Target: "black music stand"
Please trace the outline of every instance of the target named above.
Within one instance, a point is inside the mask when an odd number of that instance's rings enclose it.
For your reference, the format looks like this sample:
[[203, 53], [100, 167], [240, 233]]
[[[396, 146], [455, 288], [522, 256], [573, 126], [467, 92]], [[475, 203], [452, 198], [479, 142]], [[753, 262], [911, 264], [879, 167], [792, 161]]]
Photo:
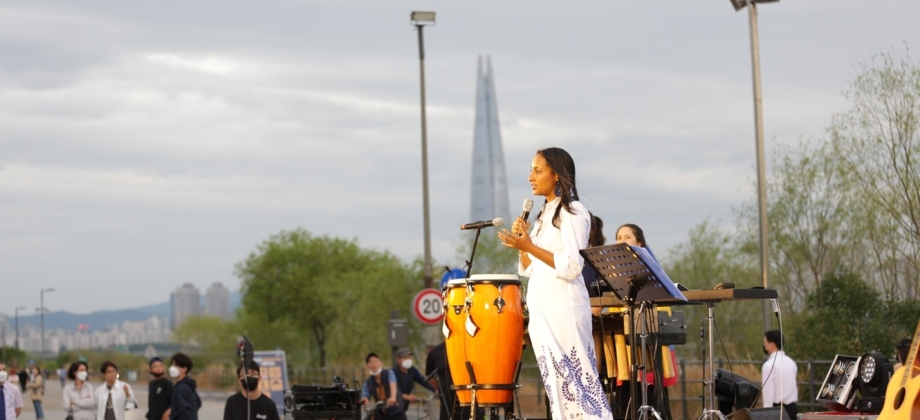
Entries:
[[[648, 335], [646, 328], [645, 314], [650, 308], [649, 304], [659, 300], [687, 300], [649, 252], [644, 248], [623, 243], [584, 249], [580, 251], [586, 262], [600, 274], [599, 278], [608, 283], [616, 296], [626, 304], [632, 319], [633, 314], [639, 313], [640, 337], [643, 354], [648, 352], [646, 340]], [[630, 344], [633, 361], [631, 368], [631, 394], [633, 398], [637, 395], [636, 388], [637, 382], [641, 383], [642, 406], [636, 411], [639, 420], [649, 420], [649, 416], [653, 416], [658, 420], [662, 420], [660, 414], [647, 402], [646, 363], [639, 367], [636, 334], [636, 328], [630, 328], [631, 344]], [[641, 305], [636, 313], [636, 303]], [[632, 418], [634, 411], [630, 410], [629, 414]]]

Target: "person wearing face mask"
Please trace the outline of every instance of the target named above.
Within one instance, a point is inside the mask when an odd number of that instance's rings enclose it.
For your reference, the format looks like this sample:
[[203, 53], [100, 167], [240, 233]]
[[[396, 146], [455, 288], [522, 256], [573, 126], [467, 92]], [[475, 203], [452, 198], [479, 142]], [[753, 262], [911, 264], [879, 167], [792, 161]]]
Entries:
[[31, 373], [31, 378], [27, 386], [30, 391], [30, 395], [32, 400], [36, 415], [36, 420], [43, 420], [44, 416], [42, 404], [45, 388], [45, 384], [44, 377], [41, 370], [38, 366], [34, 365], [30, 367]]
[[73, 420], [96, 420], [96, 404], [91, 384], [86, 382], [88, 378], [88, 366], [86, 362], [78, 361], [71, 364], [70, 368], [68, 369], [67, 376], [72, 382], [66, 385], [63, 391], [63, 400], [64, 408], [73, 418]]
[[124, 420], [125, 416], [126, 407], [129, 406], [133, 409], [137, 408], [135, 395], [131, 387], [127, 384], [119, 380], [119, 375], [117, 366], [112, 361], [106, 361], [102, 363], [100, 370], [106, 381], [97, 388], [94, 394], [96, 402], [96, 420]]
[[391, 370], [383, 369], [381, 359], [374, 353], [369, 353], [365, 359], [369, 375], [362, 387], [362, 396], [361, 403], [366, 406], [372, 398], [380, 405], [368, 416], [370, 420], [407, 420], [401, 392], [398, 387], [395, 373]]
[[427, 389], [437, 394], [436, 388], [430, 384], [417, 368], [413, 366], [412, 353], [410, 349], [404, 348], [396, 351], [396, 364], [394, 367], [394, 372], [396, 376], [398, 388], [403, 395], [405, 409], [410, 403], [419, 400], [411, 393], [414, 389], [414, 384], [418, 383]]
[[150, 360], [149, 369], [151, 378], [148, 388], [148, 411], [146, 417], [149, 420], [167, 420], [169, 417], [169, 411], [174, 391], [173, 383], [165, 376], [165, 370], [163, 361], [159, 357], [155, 357]]
[[171, 407], [169, 413], [169, 420], [197, 420], [201, 402], [196, 390], [197, 386], [196, 381], [188, 376], [192, 369], [193, 365], [191, 358], [184, 353], [178, 352], [173, 355], [171, 359], [171, 365], [168, 370], [169, 376], [177, 380], [173, 394]]
[[6, 369], [6, 365], [0, 361], [0, 420], [15, 420], [21, 413], [23, 402], [19, 387], [8, 380], [9, 374]]
[[280, 420], [277, 408], [273, 400], [259, 390], [260, 366], [254, 361], [244, 370], [241, 365], [237, 370], [240, 388], [240, 392], [232, 395], [226, 402], [223, 420]]

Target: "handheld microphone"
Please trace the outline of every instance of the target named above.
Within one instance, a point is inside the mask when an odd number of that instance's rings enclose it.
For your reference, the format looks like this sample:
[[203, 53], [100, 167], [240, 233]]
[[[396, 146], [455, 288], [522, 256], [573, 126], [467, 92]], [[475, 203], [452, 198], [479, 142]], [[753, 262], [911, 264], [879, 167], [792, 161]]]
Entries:
[[525, 199], [523, 203], [523, 209], [521, 214], [521, 218], [526, 221], [528, 219], [534, 203], [532, 199]]
[[238, 344], [237, 349], [239, 358], [247, 370], [248, 366], [252, 364], [254, 355], [254, 349], [252, 344], [248, 338], [244, 335], [241, 340]]
[[480, 229], [493, 226], [498, 227], [503, 226], [504, 222], [503, 218], [499, 217], [492, 220], [483, 221], [479, 221], [461, 225], [460, 229], [463, 230]]

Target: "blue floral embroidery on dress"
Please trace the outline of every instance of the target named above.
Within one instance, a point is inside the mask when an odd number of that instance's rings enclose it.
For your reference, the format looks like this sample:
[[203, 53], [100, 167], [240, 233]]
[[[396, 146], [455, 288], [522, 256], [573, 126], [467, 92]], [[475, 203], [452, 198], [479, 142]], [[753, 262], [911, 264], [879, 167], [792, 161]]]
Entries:
[[[552, 387], [548, 380], [548, 371], [546, 363], [546, 357], [542, 355], [537, 358], [538, 366], [542, 379], [546, 392], [547, 396], [553, 395]], [[548, 398], [550, 411], [551, 412], [554, 405], [554, 398]]]
[[[584, 370], [574, 346], [568, 354], [564, 354], [558, 359], [548, 350], [544, 348], [544, 355], [539, 356], [537, 360], [547, 393], [550, 396], [554, 395], [548, 380], [550, 366], [547, 365], [547, 355], [551, 361], [554, 374], [556, 378], [558, 396], [561, 400], [577, 404], [580, 411], [589, 416], [602, 418], [610, 411], [597, 373], [596, 360], [590, 356], [590, 370]], [[581, 417], [578, 412], [560, 407], [563, 414], [567, 414], [570, 419]], [[550, 397], [550, 409], [554, 404], [554, 398]]]

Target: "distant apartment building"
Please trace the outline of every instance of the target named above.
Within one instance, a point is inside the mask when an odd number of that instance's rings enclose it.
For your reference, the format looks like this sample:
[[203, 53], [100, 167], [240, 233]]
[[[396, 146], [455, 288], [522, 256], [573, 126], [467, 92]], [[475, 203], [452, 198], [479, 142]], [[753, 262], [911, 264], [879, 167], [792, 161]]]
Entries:
[[187, 318], [201, 315], [201, 297], [199, 289], [190, 283], [186, 283], [177, 289], [170, 295], [170, 299], [172, 314], [172, 328], [174, 329], [181, 325]]
[[[120, 324], [107, 325], [91, 330], [89, 328], [73, 330], [58, 328], [45, 328], [45, 349], [51, 354], [57, 354], [61, 351], [82, 350], [86, 349], [99, 350], [107, 350], [116, 347], [133, 346], [154, 343], [169, 343], [173, 340], [171, 332], [166, 326], [168, 320], [157, 316], [152, 316], [143, 321], [124, 321]], [[41, 348], [41, 332], [40, 327], [30, 324], [20, 325], [20, 334], [21, 348], [28, 352], [39, 352]]]
[[207, 316], [228, 319], [231, 317], [230, 302], [230, 290], [225, 287], [222, 283], [216, 282], [210, 286], [206, 292], [205, 296], [204, 315]]

